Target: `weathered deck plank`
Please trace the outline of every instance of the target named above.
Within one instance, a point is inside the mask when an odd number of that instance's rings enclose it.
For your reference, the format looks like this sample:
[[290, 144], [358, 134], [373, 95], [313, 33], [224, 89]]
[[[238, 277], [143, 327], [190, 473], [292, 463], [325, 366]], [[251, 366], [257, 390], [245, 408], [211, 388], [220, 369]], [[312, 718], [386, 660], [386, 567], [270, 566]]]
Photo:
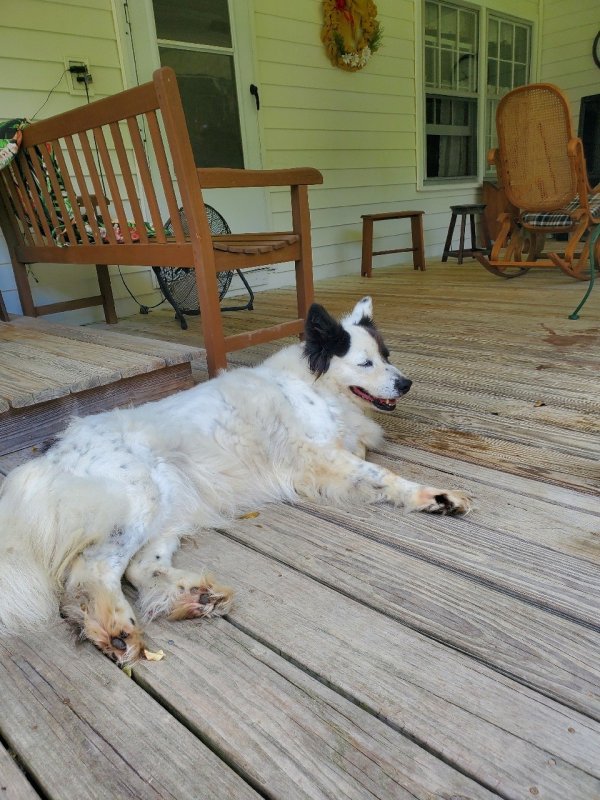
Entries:
[[0, 744], [0, 797], [4, 800], [39, 800], [39, 796], [35, 791], [9, 752]]
[[[0, 654], [0, 741], [13, 748], [3, 729], [7, 724], [22, 746], [15, 751], [46, 798], [199, 796], [191, 777], [203, 738], [264, 794], [275, 799], [358, 797], [476, 798], [488, 792], [507, 799], [600, 800], [598, 700], [598, 567], [600, 563], [600, 474], [596, 460], [599, 441], [600, 307], [589, 302], [580, 321], [566, 319], [582, 295], [582, 285], [550, 270], [503, 282], [470, 263], [462, 266], [431, 264], [424, 274], [408, 269], [378, 269], [371, 280], [351, 276], [317, 283], [317, 298], [334, 314], [344, 313], [366, 292], [374, 296], [376, 317], [396, 362], [416, 381], [394, 416], [382, 418], [390, 438], [372, 458], [411, 479], [466, 488], [476, 496], [478, 508], [464, 521], [402, 515], [393, 509], [275, 508], [234, 526], [236, 538], [208, 532], [205, 546], [180, 554], [179, 563], [200, 564], [206, 557], [219, 576], [239, 589], [231, 620], [212, 624], [160, 622], [149, 628], [168, 658], [135, 668], [137, 687], [88, 646], [77, 649], [67, 639], [25, 642], [14, 660]], [[157, 357], [157, 338], [166, 364], [180, 364], [182, 348], [197, 358], [197, 378], [204, 374], [199, 325], [182, 332], [170, 312], [156, 312], [99, 330], [102, 326], [70, 329], [91, 355], [105, 335], [125, 353], [122, 364]], [[270, 324], [294, 314], [294, 291], [261, 293], [254, 311], [223, 315], [226, 333]], [[0, 474], [33, 454], [30, 448], [14, 454], [21, 421], [15, 416], [0, 432]], [[231, 362], [253, 364], [285, 343], [275, 342], [231, 354]], [[69, 398], [51, 401], [36, 422], [40, 443], [52, 414], [68, 414]], [[36, 331], [62, 331], [44, 319], [18, 321]], [[61, 763], [75, 764], [82, 748], [84, 777], [63, 771]], [[29, 794], [33, 791], [18, 770], [15, 777]], [[135, 383], [121, 401], [135, 400]], [[175, 385], [153, 387], [157, 395]], [[0, 396], [0, 415], [9, 408]]]
[[312, 798], [351, 798], [367, 800], [430, 800], [454, 797], [486, 800], [498, 796], [484, 789], [363, 710], [353, 704], [223, 620], [207, 624], [159, 622], [149, 626], [149, 633], [165, 645], [166, 659], [159, 664], [141, 663], [134, 668], [135, 679], [170, 708], [175, 708], [191, 730], [195, 731], [217, 751], [236, 764], [266, 796], [297, 800]]
[[460, 766], [461, 771], [507, 799], [522, 800], [532, 788], [542, 796], [586, 800], [600, 794], [600, 724], [430, 639], [284, 566], [216, 533], [206, 532], [202, 552], [187, 547], [177, 560], [188, 568], [203, 568], [203, 557], [222, 580], [238, 588], [240, 596], [230, 618], [248, 634], [263, 641], [337, 690], [448, 762]]
[[12, 747], [46, 795], [54, 800], [113, 800], [127, 797], [141, 800], [213, 797], [235, 800], [256, 798], [256, 794], [226, 765], [121, 671], [86, 644], [74, 652], [75, 643], [66, 635], [66, 628], [61, 625], [40, 635], [0, 641], [0, 735]]
[[[537, 690], [600, 721], [600, 633], [534, 606], [506, 592], [498, 591], [470, 578], [361, 535], [360, 526], [335, 524], [313, 517], [315, 507], [267, 508], [258, 518], [237, 521], [227, 532], [236, 540], [280, 561], [349, 597], [360, 597], [361, 602], [463, 652]], [[477, 553], [477, 540], [474, 536], [472, 550]]]
[[388, 507], [363, 506], [349, 514], [346, 510], [327, 507], [318, 509], [319, 516], [337, 522], [377, 541], [471, 577], [497, 589], [510, 592], [529, 602], [542, 606], [597, 629], [600, 609], [600, 571], [597, 564], [554, 551], [509, 534], [476, 522], [473, 516], [454, 520], [450, 527], [441, 519], [430, 519], [422, 515], [402, 516]]

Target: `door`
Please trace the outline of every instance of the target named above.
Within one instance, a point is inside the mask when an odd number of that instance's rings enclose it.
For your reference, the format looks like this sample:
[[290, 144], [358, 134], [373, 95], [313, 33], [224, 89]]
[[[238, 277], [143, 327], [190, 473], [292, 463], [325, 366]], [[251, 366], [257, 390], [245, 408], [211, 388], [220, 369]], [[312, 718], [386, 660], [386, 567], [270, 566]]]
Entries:
[[[256, 97], [249, 90], [254, 81], [252, 10], [249, 0], [116, 0], [115, 5], [123, 52], [123, 59], [127, 85], [132, 86], [150, 80], [154, 70], [161, 66], [171, 66], [177, 75], [190, 138], [197, 165], [260, 169], [262, 165]], [[205, 201], [221, 212], [233, 231], [268, 230], [267, 192], [263, 189], [213, 190], [203, 192]]]

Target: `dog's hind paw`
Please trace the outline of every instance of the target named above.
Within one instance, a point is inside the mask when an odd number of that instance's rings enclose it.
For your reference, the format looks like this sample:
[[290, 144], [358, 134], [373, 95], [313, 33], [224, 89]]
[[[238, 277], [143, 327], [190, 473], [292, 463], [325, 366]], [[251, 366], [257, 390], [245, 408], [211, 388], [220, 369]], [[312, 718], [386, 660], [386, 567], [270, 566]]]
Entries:
[[177, 581], [177, 593], [172, 600], [172, 604], [167, 616], [170, 620], [177, 620], [221, 616], [225, 614], [231, 609], [233, 601], [233, 589], [219, 585], [209, 576], [188, 576]]
[[117, 597], [108, 590], [97, 588], [91, 597], [89, 591], [80, 590], [64, 599], [61, 610], [63, 617], [77, 629], [82, 639], [88, 639], [104, 654], [120, 666], [131, 664], [139, 660], [143, 655], [144, 645], [142, 629], [136, 621], [132, 611], [125, 599]]
[[442, 490], [429, 487], [423, 487], [416, 492], [414, 510], [422, 511], [428, 513], [444, 515], [466, 515], [472, 510], [473, 506], [472, 500], [468, 494], [462, 491], [456, 490]]

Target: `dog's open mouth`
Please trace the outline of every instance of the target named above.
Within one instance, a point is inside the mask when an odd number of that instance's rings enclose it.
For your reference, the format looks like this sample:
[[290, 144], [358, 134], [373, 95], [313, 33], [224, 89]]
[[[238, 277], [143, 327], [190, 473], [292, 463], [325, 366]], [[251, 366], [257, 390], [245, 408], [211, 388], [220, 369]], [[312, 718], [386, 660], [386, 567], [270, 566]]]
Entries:
[[350, 386], [350, 391], [358, 397], [370, 403], [379, 410], [386, 411], [392, 411], [396, 408], [397, 398], [392, 399], [375, 397], [359, 386]]

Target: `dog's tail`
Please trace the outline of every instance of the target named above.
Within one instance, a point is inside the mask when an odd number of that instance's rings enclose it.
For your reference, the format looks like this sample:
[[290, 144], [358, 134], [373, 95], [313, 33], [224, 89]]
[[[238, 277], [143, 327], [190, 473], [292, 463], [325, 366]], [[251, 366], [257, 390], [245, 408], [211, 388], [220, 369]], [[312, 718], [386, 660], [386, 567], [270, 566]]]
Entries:
[[0, 634], [7, 634], [39, 629], [58, 616], [58, 606], [57, 595], [50, 576], [35, 559], [32, 553], [22, 550], [16, 552], [9, 548], [5, 550], [0, 548]]
[[[46, 548], [41, 547], [40, 527], [36, 519], [43, 506], [47, 505], [49, 497], [44, 488], [42, 459], [37, 459], [16, 469], [5, 479], [0, 492], [0, 633], [14, 633], [26, 630], [35, 630], [57, 616], [58, 606], [56, 589], [57, 584], [48, 568], [48, 559], [43, 551], [53, 547], [52, 537], [47, 536]], [[51, 521], [53, 509], [46, 509]]]
[[43, 455], [17, 468], [9, 474], [0, 488], [0, 633], [13, 633], [24, 630], [36, 630], [57, 617], [59, 608], [58, 595], [63, 581], [74, 558], [93, 542], [108, 535], [115, 526], [122, 512], [118, 496], [108, 499], [96, 481], [63, 471]]

